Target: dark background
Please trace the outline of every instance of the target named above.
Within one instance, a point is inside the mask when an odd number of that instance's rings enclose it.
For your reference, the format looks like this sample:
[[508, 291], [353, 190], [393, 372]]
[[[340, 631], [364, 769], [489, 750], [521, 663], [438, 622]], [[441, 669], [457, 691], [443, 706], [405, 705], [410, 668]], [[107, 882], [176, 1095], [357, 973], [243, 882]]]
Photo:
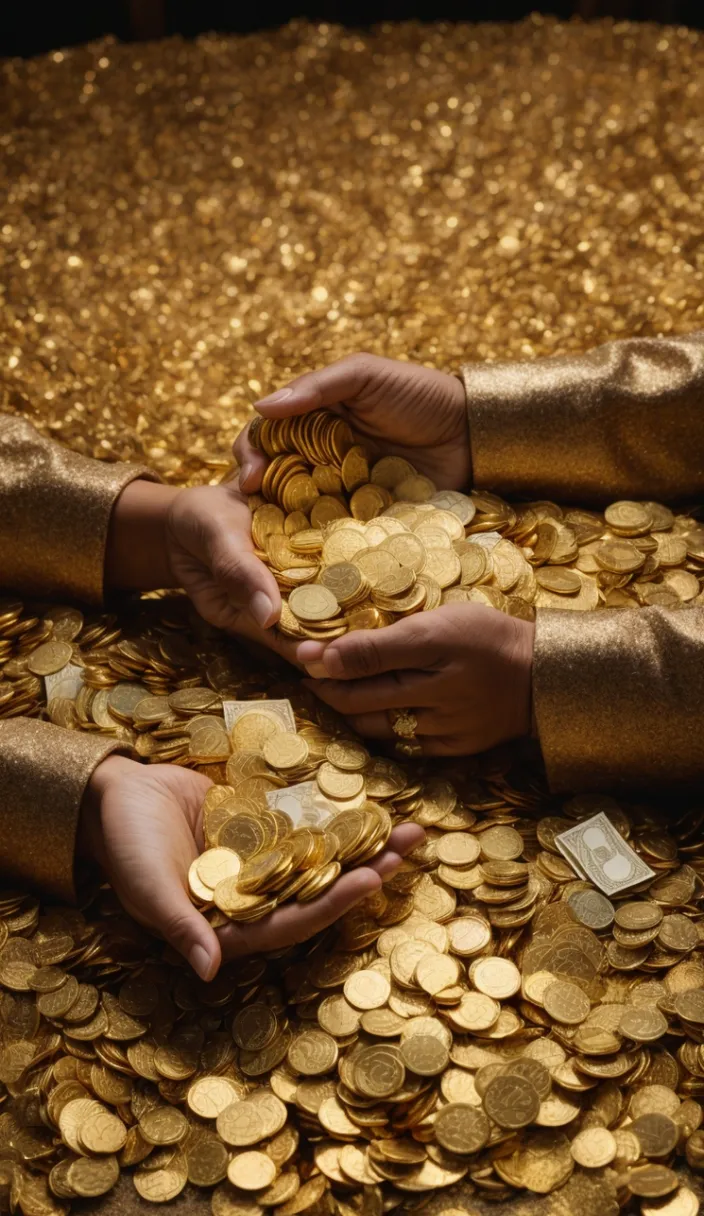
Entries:
[[520, 0], [261, 0], [254, 4], [244, 4], [239, 0], [97, 0], [86, 6], [70, 1], [47, 4], [45, 12], [22, 0], [6, 0], [0, 19], [0, 55], [29, 55], [90, 40], [111, 32], [123, 40], [156, 38], [178, 33], [190, 37], [209, 30], [240, 32], [280, 25], [296, 17], [359, 26], [404, 19], [464, 21], [517, 20], [536, 10], [566, 18], [576, 15], [586, 19], [608, 16], [684, 24], [704, 29], [704, 0], [535, 0], [531, 3]]

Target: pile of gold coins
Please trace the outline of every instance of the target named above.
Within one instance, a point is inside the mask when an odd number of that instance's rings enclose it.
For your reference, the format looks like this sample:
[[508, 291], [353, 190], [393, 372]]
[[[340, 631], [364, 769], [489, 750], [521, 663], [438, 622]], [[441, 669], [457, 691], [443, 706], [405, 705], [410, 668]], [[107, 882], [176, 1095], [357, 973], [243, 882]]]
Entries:
[[[528, 782], [507, 754], [434, 766], [376, 758], [286, 673], [266, 671], [200, 623], [183, 597], [145, 599], [121, 630], [114, 618], [6, 601], [0, 608], [2, 714], [44, 714], [65, 726], [130, 740], [144, 758], [193, 765], [215, 781], [203, 809], [206, 850], [190, 869], [192, 895], [216, 926], [234, 918], [244, 928], [284, 898], [314, 898], [344, 865], [357, 864], [381, 849], [392, 824], [412, 820], [426, 827], [426, 841], [379, 891], [316, 940], [268, 958], [242, 959], [206, 986], [128, 920], [106, 890], [89, 910], [43, 909], [35, 898], [11, 891], [0, 898], [0, 1076], [6, 1099], [0, 1117], [0, 1192], [29, 1216], [65, 1213], [72, 1198], [103, 1195], [126, 1172], [143, 1199], [165, 1203], [190, 1184], [211, 1196], [213, 1216], [324, 1216], [423, 1210], [431, 1216], [484, 1215], [551, 1195], [560, 1212], [639, 1211], [645, 1216], [695, 1216], [699, 1203], [690, 1171], [704, 1171], [704, 851], [701, 809], [683, 803], [664, 829], [650, 811], [599, 795], [551, 801], [535, 771]], [[555, 842], [562, 832], [600, 810], [654, 873], [646, 884], [610, 899], [576, 873]]]
[[454, 602], [481, 603], [530, 620], [538, 607], [582, 611], [655, 605], [674, 607], [699, 599], [704, 575], [704, 529], [693, 519], [655, 503], [615, 502], [602, 515], [541, 501], [513, 507], [492, 493], [441, 490], [399, 456], [384, 456], [370, 468], [364, 446], [355, 443], [347, 423], [327, 410], [280, 420], [256, 418], [250, 427], [251, 442], [270, 457], [259, 494], [251, 498], [253, 535], [259, 557], [269, 565], [286, 597], [278, 627], [288, 637], [330, 641], [350, 630], [379, 628], [410, 614]]

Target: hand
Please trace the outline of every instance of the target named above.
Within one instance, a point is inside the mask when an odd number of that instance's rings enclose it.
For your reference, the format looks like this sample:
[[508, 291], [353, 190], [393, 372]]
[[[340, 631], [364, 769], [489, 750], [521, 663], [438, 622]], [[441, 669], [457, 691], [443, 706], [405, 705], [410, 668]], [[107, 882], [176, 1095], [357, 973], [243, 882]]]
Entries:
[[274, 575], [254, 556], [249, 506], [236, 483], [180, 490], [144, 480], [135, 480], [126, 487], [118, 499], [111, 519], [106, 556], [105, 582], [108, 586], [125, 590], [145, 590], [181, 587], [187, 592], [201, 616], [211, 625], [261, 643], [294, 662], [294, 647], [269, 628], [278, 620], [281, 607], [280, 593]]
[[202, 802], [211, 783], [205, 776], [174, 765], [143, 765], [122, 756], [111, 755], [98, 766], [90, 781], [82, 804], [79, 828], [79, 856], [99, 866], [129, 915], [162, 937], [187, 959], [202, 980], [213, 979], [222, 959], [281, 948], [306, 939], [335, 922], [355, 904], [380, 888], [383, 878], [397, 870], [403, 856], [423, 840], [423, 830], [413, 823], [393, 829], [386, 849], [370, 864], [344, 874], [324, 895], [307, 904], [285, 906], [255, 924], [240, 927], [232, 923], [216, 932], [189, 900], [187, 878], [190, 863], [202, 850]]
[[[300, 376], [287, 387], [258, 403], [257, 410], [266, 418], [284, 418], [328, 406], [346, 418], [357, 438], [365, 443], [375, 458], [391, 454], [404, 457], [420, 472], [431, 478], [439, 488], [462, 489], [470, 483], [471, 467], [468, 420], [464, 387], [457, 378], [433, 369], [367, 354], [355, 354], [323, 369]], [[250, 445], [246, 429], [236, 440], [234, 451], [241, 468], [241, 485], [248, 493], [258, 490], [267, 459]]]
[[350, 632], [324, 648], [318, 642], [301, 643], [297, 655], [316, 679], [303, 681], [327, 704], [344, 715], [361, 735], [379, 739], [395, 739], [388, 711], [409, 708], [417, 718], [417, 739], [426, 755], [473, 754], [531, 731], [531, 671], [535, 625], [481, 605], [456, 603], [414, 615], [379, 630]]

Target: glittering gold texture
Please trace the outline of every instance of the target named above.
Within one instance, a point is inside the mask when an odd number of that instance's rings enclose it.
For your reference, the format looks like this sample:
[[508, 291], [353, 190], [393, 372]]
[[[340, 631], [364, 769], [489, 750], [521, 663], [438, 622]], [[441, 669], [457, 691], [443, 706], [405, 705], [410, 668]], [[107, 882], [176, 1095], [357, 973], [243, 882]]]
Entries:
[[114, 741], [77, 732], [67, 732], [45, 722], [35, 722], [23, 718], [0, 723], [0, 785], [2, 792], [0, 827], [6, 846], [2, 852], [3, 878], [21, 888], [39, 890], [46, 896], [72, 901], [75, 897], [74, 878], [74, 850], [78, 813], [84, 790], [95, 768], [116, 746]]
[[151, 476], [148, 469], [133, 465], [101, 465], [39, 437], [26, 421], [5, 415], [0, 420], [0, 586], [32, 594], [74, 598], [86, 602], [101, 603], [104, 591], [103, 576], [109, 520], [114, 501], [125, 486], [136, 477]]
[[704, 199], [701, 171], [704, 38], [693, 31], [613, 23], [565, 24], [535, 17], [519, 25], [446, 26], [394, 25], [369, 34], [296, 24], [275, 33], [125, 46], [103, 43], [4, 65], [0, 236], [5, 256], [0, 354], [4, 404], [30, 413], [46, 431], [93, 455], [148, 461], [169, 477], [206, 476], [205, 457], [221, 456], [247, 414], [248, 402], [299, 372], [360, 348], [456, 370], [462, 361], [583, 350], [615, 337], [701, 328], [704, 258], [697, 238]]
[[[85, 454], [149, 463], [171, 480], [208, 480], [258, 396], [310, 367], [362, 348], [457, 371], [464, 362], [581, 351], [613, 338], [690, 332], [702, 328], [704, 256], [701, 249], [704, 39], [691, 31], [622, 24], [562, 25], [538, 18], [519, 26], [394, 26], [369, 34], [297, 25], [273, 34], [121, 47], [107, 43], [4, 66], [0, 225], [3, 256], [0, 344], [1, 408], [29, 417], [44, 433]], [[459, 1206], [494, 1211], [603, 1213], [617, 1210], [616, 1188], [607, 1173], [578, 1169], [554, 1197], [543, 1196], [543, 1132], [531, 1141], [537, 1165], [497, 1155], [498, 1171], [463, 1193]], [[48, 1059], [23, 1075], [24, 1059], [2, 1058], [13, 1090], [4, 1111], [21, 1110], [33, 1130], [2, 1127], [39, 1166], [22, 1167], [20, 1199], [27, 1210], [46, 1210], [45, 1191], [29, 1192], [30, 1175], [39, 1186], [47, 1148], [32, 1104], [57, 1089], [61, 1047], [50, 1078]], [[82, 946], [67, 962], [111, 991], [139, 956], [92, 909], [88, 931], [77, 914], [64, 913], [78, 940], [102, 941], [91, 970]], [[32, 1000], [3, 986], [3, 1032], [10, 1049], [34, 1031]], [[167, 969], [181, 1024], [192, 1030], [202, 1008], [176, 969]], [[699, 1094], [697, 1039], [678, 1027], [687, 1097]], [[462, 769], [477, 775], [479, 813], [497, 801], [492, 759]], [[101, 1206], [122, 1214], [144, 1208], [125, 1180]], [[517, 772], [518, 791], [506, 807], [546, 809], [546, 793], [527, 793]], [[209, 1212], [209, 1191], [193, 1190], [174, 1201], [178, 1211]], [[33, 930], [23, 917], [39, 910], [17, 897], [12, 941]], [[656, 1052], [651, 1080], [675, 1085], [666, 1052]], [[670, 837], [647, 839], [665, 871], [673, 864]], [[240, 993], [264, 982], [254, 965], [236, 968]], [[566, 881], [548, 841], [541, 852], [552, 884]], [[619, 974], [609, 974], [608, 1002], [624, 1000]], [[680, 856], [682, 871], [701, 866], [689, 843]], [[502, 955], [514, 951], [516, 937], [497, 929]], [[427, 1213], [447, 1210], [443, 1192], [431, 1198]], [[694, 896], [694, 870], [674, 904]], [[625, 977], [644, 986], [652, 976], [641, 968]], [[286, 1002], [276, 988], [261, 988], [267, 1000]], [[626, 1163], [630, 1133], [618, 1130]], [[678, 1191], [681, 1212], [693, 1193]], [[0, 1184], [9, 1199], [9, 1171]]]

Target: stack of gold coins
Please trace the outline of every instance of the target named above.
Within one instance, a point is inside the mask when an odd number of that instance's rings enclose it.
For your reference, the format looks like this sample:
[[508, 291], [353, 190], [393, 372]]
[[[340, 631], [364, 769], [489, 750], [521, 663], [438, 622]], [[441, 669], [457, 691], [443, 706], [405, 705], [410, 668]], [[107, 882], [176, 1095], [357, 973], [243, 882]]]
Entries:
[[654, 503], [616, 502], [602, 515], [578, 509], [565, 510], [547, 501], [513, 507], [487, 491], [440, 490], [402, 457], [384, 456], [370, 467], [364, 447], [355, 443], [346, 423], [328, 410], [281, 420], [256, 419], [249, 429], [253, 444], [270, 457], [259, 494], [251, 497], [253, 535], [258, 555], [270, 566], [285, 596], [278, 628], [287, 637], [330, 641], [350, 630], [380, 628], [405, 616], [453, 602], [477, 602], [531, 620], [537, 606], [586, 611], [600, 607], [675, 606], [701, 599], [704, 573], [704, 531], [695, 520]]

